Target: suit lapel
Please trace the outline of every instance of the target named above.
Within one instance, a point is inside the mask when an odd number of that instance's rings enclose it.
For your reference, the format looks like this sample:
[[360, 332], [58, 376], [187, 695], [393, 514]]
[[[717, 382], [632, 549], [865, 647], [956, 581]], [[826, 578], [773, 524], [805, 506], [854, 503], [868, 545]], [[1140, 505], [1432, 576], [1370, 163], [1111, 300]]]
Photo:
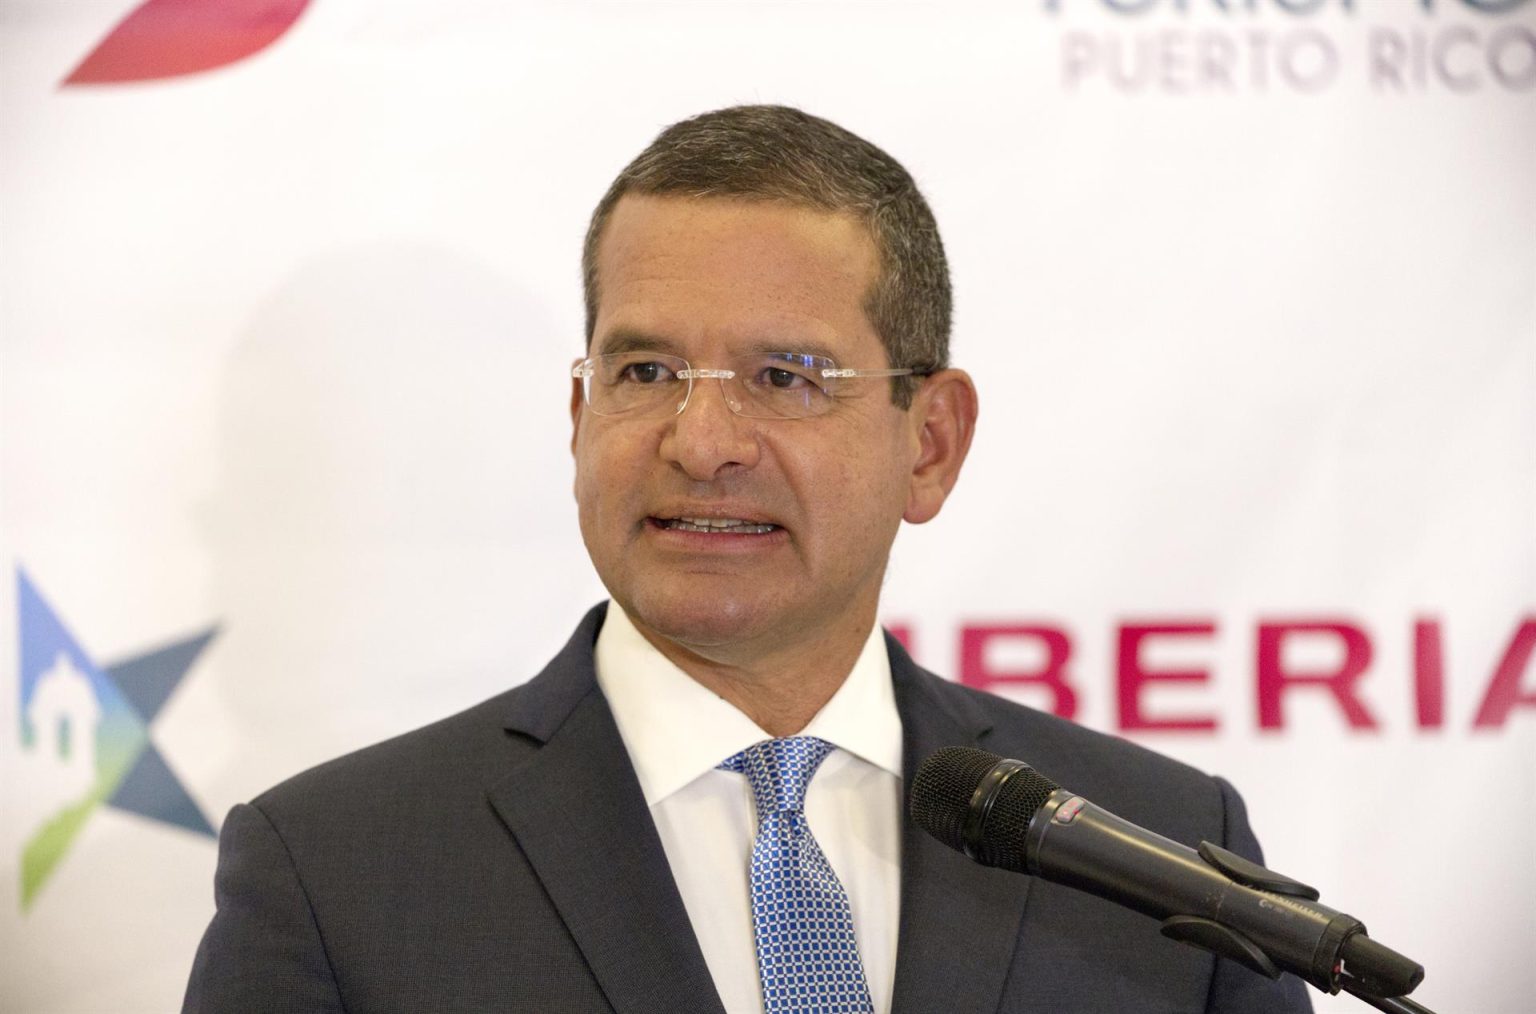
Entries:
[[[607, 702], [597, 688], [591, 650], [604, 613], [601, 606], [589, 614], [560, 655], [518, 694], [506, 724], [509, 730], [543, 745], [490, 791], [490, 799], [540, 879], [617, 1014], [648, 1014], [655, 1011], [724, 1013]], [[1031, 878], [979, 866], [942, 845], [908, 821], [902, 821], [902, 893], [893, 1014], [926, 1014], [938, 1010], [980, 1012], [997, 1010], [1018, 939]], [[942, 746], [977, 745], [990, 726], [985, 714], [962, 693], [918, 668], [896, 642], [887, 637], [894, 686], [904, 731], [904, 779], [908, 785], [920, 761]]]
[[[1018, 941], [1024, 909], [1032, 878], [981, 866], [941, 844], [907, 819], [902, 822], [902, 893], [893, 1014], [921, 1014], [941, 1010], [978, 1012], [997, 1011]], [[895, 641], [887, 637], [893, 680], [904, 732], [904, 782], [908, 787], [917, 767], [931, 752], [945, 746], [975, 746], [991, 725], [983, 713], [961, 691], [946, 689], [938, 678], [919, 669]]]
[[490, 799], [537, 874], [614, 1010], [620, 1014], [648, 1014], [659, 1010], [724, 1014], [636, 777], [607, 704], [596, 684], [591, 649], [602, 618], [601, 607], [591, 612], [561, 654], [516, 699], [507, 729], [543, 743], [525, 762], [490, 790]]

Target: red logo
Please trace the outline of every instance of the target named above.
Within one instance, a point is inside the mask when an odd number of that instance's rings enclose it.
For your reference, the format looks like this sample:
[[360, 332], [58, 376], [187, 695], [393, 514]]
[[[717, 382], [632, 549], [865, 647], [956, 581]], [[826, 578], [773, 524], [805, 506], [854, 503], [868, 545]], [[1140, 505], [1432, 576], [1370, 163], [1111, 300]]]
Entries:
[[311, 0], [148, 0], [128, 14], [67, 77], [62, 85], [112, 84], [163, 79], [213, 70], [256, 54], [286, 33]]

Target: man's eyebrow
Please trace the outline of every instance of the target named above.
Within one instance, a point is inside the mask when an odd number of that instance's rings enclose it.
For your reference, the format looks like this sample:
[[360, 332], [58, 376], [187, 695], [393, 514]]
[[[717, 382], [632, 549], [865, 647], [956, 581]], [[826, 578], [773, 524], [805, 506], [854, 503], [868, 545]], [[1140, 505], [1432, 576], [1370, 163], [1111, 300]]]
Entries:
[[595, 350], [595, 354], [608, 354], [634, 352], [646, 352], [675, 353], [675, 344], [662, 337], [642, 331], [625, 328], [619, 328], [610, 332], [603, 337]]
[[[594, 354], [609, 354], [639, 352], [649, 352], [680, 355], [677, 344], [671, 340], [643, 330], [621, 327], [609, 332], [601, 338], [594, 350]], [[736, 349], [736, 355], [759, 355], [773, 353], [819, 356], [837, 362], [838, 358], [830, 347], [823, 342], [801, 338], [784, 338], [762, 337]]]

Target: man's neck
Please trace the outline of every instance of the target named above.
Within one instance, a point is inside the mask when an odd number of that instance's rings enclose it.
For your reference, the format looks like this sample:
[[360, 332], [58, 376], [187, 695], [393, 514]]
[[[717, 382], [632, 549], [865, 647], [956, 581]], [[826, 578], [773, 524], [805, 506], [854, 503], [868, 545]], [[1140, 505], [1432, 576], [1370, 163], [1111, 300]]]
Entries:
[[631, 622], [648, 642], [695, 681], [731, 704], [773, 737], [792, 736], [802, 731], [842, 686], [859, 657], [873, 625], [873, 618], [783, 648], [761, 649], [748, 645], [692, 646], [667, 638], [631, 615]]

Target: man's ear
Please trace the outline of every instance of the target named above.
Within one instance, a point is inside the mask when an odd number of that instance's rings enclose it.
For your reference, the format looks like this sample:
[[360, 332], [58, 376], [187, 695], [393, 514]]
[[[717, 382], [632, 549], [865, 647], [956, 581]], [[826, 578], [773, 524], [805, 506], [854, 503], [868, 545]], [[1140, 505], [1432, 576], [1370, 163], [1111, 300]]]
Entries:
[[912, 470], [904, 519], [915, 524], [927, 522], [937, 515], [958, 478], [971, 444], [978, 412], [977, 392], [969, 375], [961, 369], [947, 369], [925, 378], [910, 407], [918, 451]]
[[580, 378], [572, 377], [570, 412], [572, 425], [571, 436], [571, 449], [574, 456], [576, 446], [577, 432], [579, 428], [582, 413], [584, 409], [583, 383]]

